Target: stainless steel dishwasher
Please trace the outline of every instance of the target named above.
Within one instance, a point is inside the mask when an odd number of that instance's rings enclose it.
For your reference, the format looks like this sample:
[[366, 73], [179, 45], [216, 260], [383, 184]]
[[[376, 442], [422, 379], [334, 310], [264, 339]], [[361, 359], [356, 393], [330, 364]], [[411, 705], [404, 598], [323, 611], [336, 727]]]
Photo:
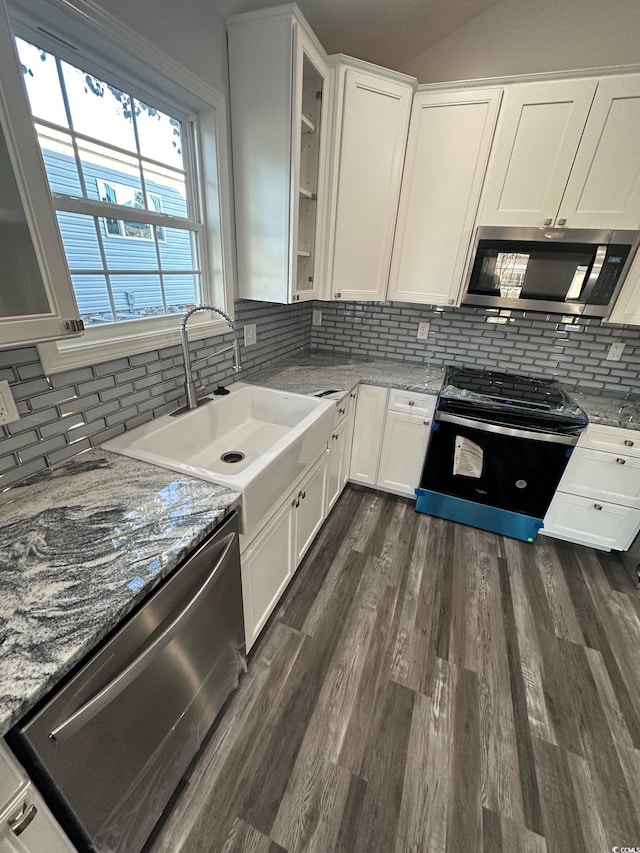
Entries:
[[236, 513], [196, 550], [143, 605], [32, 719], [14, 729], [14, 744], [30, 762], [32, 775], [80, 849], [127, 853], [140, 851], [229, 694], [234, 690], [245, 667], [243, 614]]

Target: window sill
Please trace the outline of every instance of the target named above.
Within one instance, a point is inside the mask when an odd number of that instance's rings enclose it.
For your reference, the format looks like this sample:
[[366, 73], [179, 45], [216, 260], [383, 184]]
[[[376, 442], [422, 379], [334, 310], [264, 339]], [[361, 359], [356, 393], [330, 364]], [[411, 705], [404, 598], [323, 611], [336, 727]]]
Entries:
[[[57, 341], [39, 344], [38, 349], [44, 371], [48, 375], [75, 368], [89, 366], [132, 355], [172, 346], [180, 342], [179, 328], [182, 315], [174, 315], [151, 323], [151, 329], [147, 320], [132, 322], [124, 324], [87, 329], [81, 337], [71, 340]], [[189, 321], [189, 340], [195, 340], [223, 334], [230, 330], [225, 321], [194, 317]]]

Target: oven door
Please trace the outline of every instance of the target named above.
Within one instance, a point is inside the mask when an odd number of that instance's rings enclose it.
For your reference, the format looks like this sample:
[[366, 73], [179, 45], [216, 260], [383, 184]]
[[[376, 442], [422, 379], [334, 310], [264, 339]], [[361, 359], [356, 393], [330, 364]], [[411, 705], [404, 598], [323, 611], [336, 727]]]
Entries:
[[432, 434], [420, 484], [423, 489], [542, 520], [554, 494], [578, 437], [531, 432], [522, 429], [476, 421], [470, 418], [438, 412], [432, 426]]

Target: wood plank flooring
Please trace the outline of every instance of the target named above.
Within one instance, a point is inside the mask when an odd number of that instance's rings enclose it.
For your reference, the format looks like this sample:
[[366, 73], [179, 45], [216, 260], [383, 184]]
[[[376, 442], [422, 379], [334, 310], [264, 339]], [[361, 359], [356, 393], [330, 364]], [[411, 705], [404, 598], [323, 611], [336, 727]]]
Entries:
[[616, 846], [640, 846], [640, 592], [634, 588], [615, 557], [541, 537], [533, 546], [416, 513], [408, 501], [348, 487], [317, 539], [251, 657], [249, 670], [148, 850], [154, 853], [444, 853], [604, 853]]

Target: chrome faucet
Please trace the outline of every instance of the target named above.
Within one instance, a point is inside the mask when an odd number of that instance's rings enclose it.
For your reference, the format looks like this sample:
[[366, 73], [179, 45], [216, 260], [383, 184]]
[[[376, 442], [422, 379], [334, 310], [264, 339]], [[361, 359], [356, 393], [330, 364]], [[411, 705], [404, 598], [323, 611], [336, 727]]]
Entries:
[[199, 305], [187, 311], [182, 319], [180, 327], [180, 334], [185, 374], [186, 410], [192, 410], [198, 407], [196, 388], [193, 378], [187, 331], [187, 322], [192, 315], [198, 312], [207, 310], [216, 313], [225, 319], [234, 334], [234, 340], [230, 345], [220, 350], [216, 350], [216, 354], [233, 350], [233, 371], [241, 370], [240, 346], [234, 321], [228, 314], [219, 308], [209, 305]]

